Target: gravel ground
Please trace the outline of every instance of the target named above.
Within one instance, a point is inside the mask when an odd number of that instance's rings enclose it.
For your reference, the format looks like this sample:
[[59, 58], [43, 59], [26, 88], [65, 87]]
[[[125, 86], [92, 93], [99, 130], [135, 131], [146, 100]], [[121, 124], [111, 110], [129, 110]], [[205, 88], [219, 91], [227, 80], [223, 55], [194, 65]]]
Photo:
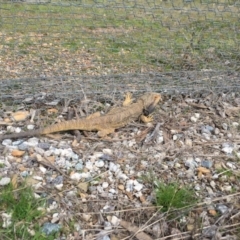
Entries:
[[[58, 239], [96, 239], [100, 240], [137, 239], [239, 239], [240, 215], [240, 112], [240, 97], [238, 93], [216, 94], [205, 92], [191, 97], [190, 95], [164, 96], [164, 101], [159, 105], [154, 113], [154, 122], [150, 124], [132, 123], [126, 127], [119, 129], [107, 139], [98, 139], [95, 133], [84, 132], [80, 138], [67, 133], [23, 139], [12, 140], [6, 139], [1, 143], [0, 168], [0, 184], [5, 185], [16, 174], [27, 181], [34, 189], [37, 196], [44, 196], [48, 198], [47, 216], [39, 221], [47, 229], [62, 226], [68, 226], [68, 222], [74, 220], [74, 231]], [[3, 107], [1, 114], [1, 135], [7, 131], [16, 132], [37, 127], [41, 124], [50, 124], [52, 120], [61, 121], [67, 114], [66, 108], [62, 109], [58, 105], [52, 106], [46, 105], [42, 111], [35, 111], [32, 107], [24, 105], [19, 107], [14, 114], [13, 107]], [[182, 187], [186, 186], [192, 188], [198, 201], [190, 206], [182, 209], [171, 209], [164, 213], [155, 205], [155, 189], [158, 184], [168, 184], [176, 181]], [[87, 101], [74, 109], [80, 116], [98, 110], [107, 111], [111, 104], [91, 101]], [[18, 120], [13, 122], [13, 117]], [[174, 213], [174, 218], [170, 217]]]

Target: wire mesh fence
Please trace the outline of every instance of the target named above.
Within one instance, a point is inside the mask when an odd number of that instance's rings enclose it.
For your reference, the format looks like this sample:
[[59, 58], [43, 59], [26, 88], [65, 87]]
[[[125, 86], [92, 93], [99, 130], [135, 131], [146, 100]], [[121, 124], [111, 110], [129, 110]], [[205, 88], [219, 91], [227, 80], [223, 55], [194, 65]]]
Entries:
[[21, 100], [40, 92], [46, 92], [65, 97], [77, 97], [82, 92], [97, 94], [105, 94], [111, 92], [134, 91], [138, 92], [150, 90], [170, 92], [175, 91], [198, 91], [204, 89], [209, 89], [213, 91], [239, 90], [240, 82], [239, 74], [240, 66], [240, 1], [226, 0], [217, 0], [213, 1], [205, 0], [168, 0], [164, 1], [152, 0], [129, 1], [113, 0], [86, 1], [32, 0], [14, 1], [0, 0], [0, 87], [2, 100], [17, 99]]

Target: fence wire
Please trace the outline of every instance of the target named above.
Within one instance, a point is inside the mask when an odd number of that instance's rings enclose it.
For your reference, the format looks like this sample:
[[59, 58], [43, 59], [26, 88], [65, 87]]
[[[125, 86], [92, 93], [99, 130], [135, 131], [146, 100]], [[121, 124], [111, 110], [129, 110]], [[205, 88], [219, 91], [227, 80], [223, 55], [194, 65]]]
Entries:
[[226, 0], [192, 0], [142, 0], [138, 1], [134, 0], [123, 1], [119, 0], [74, 1], [30, 0], [14, 1], [0, 0], [0, 92], [2, 101], [13, 99], [19, 101], [26, 99], [42, 92], [68, 98], [78, 97], [84, 92], [98, 95], [126, 91], [140, 92], [144, 91], [181, 92], [193, 92], [205, 89], [216, 91], [239, 91], [240, 87], [239, 71], [240, 67], [240, 1]]

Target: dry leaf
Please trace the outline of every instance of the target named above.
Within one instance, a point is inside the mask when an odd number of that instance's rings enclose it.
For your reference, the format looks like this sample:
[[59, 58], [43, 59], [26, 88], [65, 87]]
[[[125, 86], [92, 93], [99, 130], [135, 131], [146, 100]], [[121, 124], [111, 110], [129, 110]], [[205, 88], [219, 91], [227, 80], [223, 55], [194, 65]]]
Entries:
[[121, 220], [120, 223], [120, 225], [126, 229], [130, 232], [136, 234], [135, 237], [140, 240], [152, 240], [152, 238], [147, 234], [143, 232], [142, 232], [141, 228], [139, 228], [131, 223], [123, 220]]
[[17, 189], [18, 185], [17, 178], [18, 180], [18, 175], [16, 174], [14, 174], [11, 181], [13, 188], [13, 189]]
[[19, 112], [12, 113], [12, 118], [15, 119], [13, 120], [18, 122], [19, 121], [23, 121], [29, 116], [29, 112], [27, 111], [17, 111]]
[[24, 155], [25, 151], [21, 151], [16, 149], [11, 152], [12, 156], [16, 157], [20, 157]]

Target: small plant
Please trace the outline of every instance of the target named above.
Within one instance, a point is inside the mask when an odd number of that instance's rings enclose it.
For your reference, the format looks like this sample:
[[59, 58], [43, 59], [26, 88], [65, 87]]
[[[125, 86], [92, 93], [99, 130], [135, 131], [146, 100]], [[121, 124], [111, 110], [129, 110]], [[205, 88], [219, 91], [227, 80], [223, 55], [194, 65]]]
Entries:
[[20, 185], [16, 190], [12, 183], [0, 188], [0, 212], [6, 216], [10, 219], [6, 220], [3, 216], [0, 219], [0, 235], [5, 239], [55, 239], [50, 236], [45, 237], [40, 228], [39, 219], [44, 215], [43, 211], [39, 210], [39, 207], [44, 207], [45, 203], [45, 199], [37, 199], [34, 197], [34, 193], [31, 187], [27, 186], [25, 183]]
[[163, 212], [166, 212], [170, 210], [170, 208], [177, 209], [185, 207], [191, 205], [197, 201], [196, 197], [194, 196], [194, 192], [190, 189], [186, 187], [180, 187], [180, 185], [176, 183], [171, 183], [167, 185], [163, 183], [159, 183], [156, 189], [156, 205], [161, 206]]

